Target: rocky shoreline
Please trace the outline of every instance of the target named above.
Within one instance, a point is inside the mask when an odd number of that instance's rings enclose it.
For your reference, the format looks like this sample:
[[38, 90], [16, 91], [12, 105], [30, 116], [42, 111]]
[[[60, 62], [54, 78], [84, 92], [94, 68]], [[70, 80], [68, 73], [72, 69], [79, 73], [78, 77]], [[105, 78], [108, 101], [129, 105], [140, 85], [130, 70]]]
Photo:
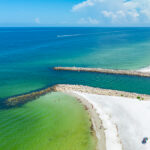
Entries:
[[57, 84], [59, 85], [55, 85], [51, 87], [50, 87], [37, 91], [26, 94], [21, 95], [19, 96], [7, 98], [4, 102], [4, 106], [5, 105], [9, 107], [12, 107], [18, 105], [18, 104], [22, 104], [28, 101], [33, 100], [41, 96], [53, 91], [63, 91], [61, 92], [67, 91], [65, 92], [72, 91], [77, 91], [87, 93], [97, 94], [100, 95], [117, 96], [122, 97], [133, 98], [141, 100], [150, 100], [150, 95], [140, 94], [127, 92], [114, 90], [104, 89], [91, 87], [87, 86], [79, 85], [73, 85], [61, 84]]
[[56, 70], [65, 71], [76, 71], [81, 72], [79, 71], [86, 72], [95, 72], [100, 73], [113, 74], [124, 75], [135, 76], [146, 77], [150, 77], [150, 73], [137, 71], [121, 70], [106, 69], [100, 68], [91, 68], [75, 67], [55, 67], [52, 69]]
[[125, 97], [130, 98], [142, 100], [150, 100], [150, 95], [140, 94], [128, 92], [113, 90], [108, 89], [96, 88], [87, 86], [79, 85], [71, 85], [63, 84], [60, 84], [53, 86], [53, 90], [56, 91], [77, 91], [87, 93], [102, 95], [113, 96]]

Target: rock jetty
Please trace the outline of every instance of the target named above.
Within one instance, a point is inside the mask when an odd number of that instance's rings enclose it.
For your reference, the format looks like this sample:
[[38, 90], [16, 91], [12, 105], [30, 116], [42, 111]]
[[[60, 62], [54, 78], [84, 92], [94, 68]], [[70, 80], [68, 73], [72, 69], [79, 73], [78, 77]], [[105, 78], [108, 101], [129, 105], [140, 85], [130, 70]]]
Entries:
[[48, 88], [37, 91], [36, 91], [29, 93], [21, 95], [14, 97], [12, 97], [5, 99], [4, 104], [5, 105], [8, 107], [12, 107], [17, 105], [20, 104], [24, 104], [24, 103], [35, 99], [41, 96], [51, 92], [55, 92], [57, 91], [61, 92], [76, 91], [87, 93], [102, 95], [114, 96], [118, 96], [130, 98], [135, 98], [141, 100], [150, 100], [150, 95], [140, 94], [127, 92], [114, 90], [105, 89], [97, 88], [87, 86], [79, 85], [59, 84]]
[[117, 70], [109, 69], [95, 68], [91, 68], [75, 67], [56, 67], [52, 68], [55, 70], [70, 71], [76, 71], [81, 72], [79, 71], [86, 72], [95, 72], [99, 73], [112, 74], [124, 75], [135, 76], [146, 77], [150, 77], [150, 73], [143, 72], [131, 70]]
[[8, 98], [5, 100], [5, 105], [9, 107], [15, 106], [19, 104], [22, 104], [28, 101], [33, 100], [52, 91], [52, 89], [53, 88], [49, 87], [48, 88], [37, 91], [32, 92], [30, 93], [17, 96]]

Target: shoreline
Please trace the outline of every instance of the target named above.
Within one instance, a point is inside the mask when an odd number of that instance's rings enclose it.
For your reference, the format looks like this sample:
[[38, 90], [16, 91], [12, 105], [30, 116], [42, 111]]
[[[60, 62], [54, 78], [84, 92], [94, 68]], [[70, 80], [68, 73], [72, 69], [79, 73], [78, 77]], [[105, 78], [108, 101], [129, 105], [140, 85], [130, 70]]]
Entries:
[[68, 91], [69, 92], [65, 91], [62, 91], [58, 90], [58, 92], [62, 92], [71, 96], [75, 97], [77, 100], [78, 101], [84, 106], [85, 111], [87, 111], [89, 115], [90, 121], [92, 126], [91, 127], [91, 133], [92, 131], [95, 133], [92, 133], [93, 135], [96, 139], [96, 150], [107, 150], [106, 147], [106, 139], [104, 131], [105, 130], [103, 126], [102, 120], [100, 118], [98, 114], [91, 103], [86, 100], [86, 99], [82, 97], [78, 94], [77, 93]]
[[[128, 150], [149, 150], [150, 148], [150, 143], [148, 142], [144, 144], [143, 145], [142, 141], [145, 137], [149, 137], [150, 133], [150, 118], [145, 116], [145, 113], [148, 117], [150, 114], [150, 101], [140, 101], [136, 99], [127, 98], [121, 97], [111, 96], [92, 94], [81, 92], [72, 91], [78, 94], [92, 104], [97, 112], [100, 114], [100, 120], [101, 118], [104, 126], [106, 138], [106, 144], [107, 150], [117, 150], [123, 149]], [[117, 146], [119, 143], [122, 145], [122, 149], [119, 145]]]
[[[107, 150], [112, 150], [113, 147], [116, 150], [123, 150], [124, 147], [122, 143], [122, 138], [121, 140], [120, 135], [118, 132], [118, 124], [114, 123], [113, 119], [111, 119], [111, 116], [104, 111], [102, 106], [95, 103], [93, 98], [87, 97], [86, 98], [86, 94], [104, 97], [109, 97], [109, 99], [121, 99], [125, 101], [130, 99], [131, 103], [133, 103], [137, 101], [141, 103], [150, 101], [150, 95], [145, 95], [134, 93], [125, 92], [119, 91], [102, 89], [79, 85], [74, 85], [58, 84], [47, 89], [41, 90], [43, 91], [34, 92], [30, 94], [20, 96], [15, 98], [15, 97], [6, 100], [6, 104], [9, 104], [10, 107], [12, 102], [12, 106], [32, 100], [45, 94], [51, 92], [62, 92], [70, 95], [74, 97], [84, 106], [85, 110], [87, 110], [89, 114], [92, 125], [91, 128], [91, 132], [94, 131], [92, 134], [96, 137], [97, 141], [97, 145], [96, 150], [102, 150], [100, 149]], [[140, 99], [136, 98], [140, 95]], [[142, 101], [140, 102], [140, 100], [144, 100]]]
[[115, 90], [106, 89], [98, 88], [88, 86], [78, 85], [62, 84], [58, 84], [41, 90], [38, 90], [30, 93], [24, 94], [18, 96], [14, 96], [9, 98], [4, 99], [3, 105], [9, 108], [10, 106], [10, 108], [20, 104], [23, 104], [31, 100], [33, 100], [37, 98], [50, 92], [52, 92], [59, 88], [60, 89], [67, 90], [65, 91], [72, 90], [81, 92], [90, 93], [101, 95], [116, 96], [122, 97], [131, 98], [142, 100], [150, 100], [150, 95], [134, 93], [121, 91]]
[[[98, 106], [93, 102], [82, 96], [82, 93], [84, 92], [74, 90], [73, 88], [72, 90], [69, 88], [61, 88], [57, 86], [55, 88], [56, 93], [57, 92], [62, 92], [70, 95], [76, 98], [77, 98], [78, 101], [82, 103], [82, 104], [89, 113], [91, 119], [92, 125], [93, 123], [93, 128], [96, 134], [97, 142], [96, 150], [113, 150], [111, 149], [119, 150], [123, 150], [123, 146], [118, 133], [118, 128], [116, 124], [111, 120], [109, 120], [110, 118], [110, 116], [105, 113], [102, 108]], [[112, 137], [110, 136], [113, 135]]]
[[52, 87], [54, 91], [59, 89], [59, 90], [63, 89], [65, 91], [77, 91], [85, 93], [89, 93], [93, 94], [102, 95], [112, 96], [123, 97], [135, 99], [142, 100], [150, 100], [150, 95], [142, 94], [135, 93], [129, 92], [120, 91], [116, 90], [107, 89], [97, 88], [88, 86], [78, 85], [63, 84], [59, 84], [57, 85], [56, 85]]
[[76, 67], [54, 67], [53, 70], [60, 71], [72, 71], [81, 72], [79, 71], [84, 72], [89, 72], [104, 73], [109, 74], [124, 75], [133, 76], [146, 77], [150, 77], [150, 73], [148, 72], [146, 72], [138, 70], [137, 71], [131, 70], [133, 71], [125, 70], [116, 70], [110, 69], [96, 68], [92, 68]]
[[137, 71], [145, 73], [150, 73], [150, 66], [149, 66], [142, 68], [137, 70]]

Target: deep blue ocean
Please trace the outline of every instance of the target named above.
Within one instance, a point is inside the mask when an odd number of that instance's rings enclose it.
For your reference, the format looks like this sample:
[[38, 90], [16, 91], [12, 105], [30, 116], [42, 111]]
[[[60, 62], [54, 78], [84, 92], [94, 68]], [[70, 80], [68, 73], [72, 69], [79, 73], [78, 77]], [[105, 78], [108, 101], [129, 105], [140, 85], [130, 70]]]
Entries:
[[29, 92], [50, 86], [56, 84], [62, 83], [69, 84], [80, 84], [109, 89], [114, 89], [139, 93], [150, 94], [150, 78], [125, 76], [121, 75], [113, 75], [83, 72], [55, 71], [51, 69], [55, 66], [68, 66], [91, 67], [95, 67], [119, 69], [135, 70], [150, 66], [150, 28], [0, 28], [0, 99]]

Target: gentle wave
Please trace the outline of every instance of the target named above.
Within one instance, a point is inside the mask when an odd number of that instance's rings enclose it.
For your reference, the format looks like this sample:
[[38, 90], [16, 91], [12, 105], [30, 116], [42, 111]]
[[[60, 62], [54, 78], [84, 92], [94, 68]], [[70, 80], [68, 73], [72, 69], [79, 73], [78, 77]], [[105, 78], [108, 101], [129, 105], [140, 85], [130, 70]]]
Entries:
[[145, 67], [138, 70], [138, 71], [143, 72], [150, 72], [150, 66], [146, 67]]
[[82, 34], [73, 34], [71, 35], [57, 35], [58, 38], [66, 37], [79, 36]]

